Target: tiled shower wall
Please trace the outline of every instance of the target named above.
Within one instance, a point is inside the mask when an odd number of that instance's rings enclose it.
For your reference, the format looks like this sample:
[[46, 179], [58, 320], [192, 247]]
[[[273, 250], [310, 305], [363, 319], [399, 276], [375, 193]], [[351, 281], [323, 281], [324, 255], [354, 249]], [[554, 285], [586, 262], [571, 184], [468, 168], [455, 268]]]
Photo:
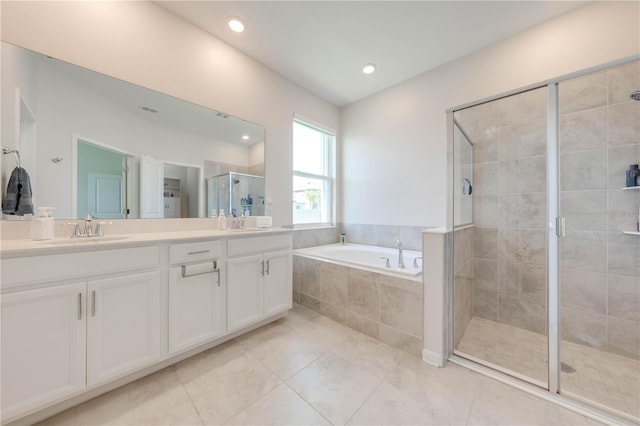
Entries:
[[[640, 190], [621, 190], [625, 185], [625, 171], [631, 164], [640, 163], [640, 103], [629, 98], [630, 93], [640, 89], [640, 64], [635, 63], [561, 83], [559, 91], [560, 208], [566, 219], [567, 236], [561, 239], [560, 255], [561, 273], [561, 339], [640, 359], [640, 236], [624, 235], [621, 231], [635, 231], [640, 201]], [[473, 315], [539, 333], [546, 334], [546, 192], [546, 89], [532, 91], [461, 111], [457, 118], [474, 144], [474, 224], [472, 240], [473, 272]], [[456, 267], [456, 278], [468, 276]], [[456, 327], [456, 339], [464, 326]]]
[[[473, 204], [474, 230], [468, 244], [472, 245], [473, 285], [473, 314], [479, 317], [521, 328], [542, 334], [546, 334], [546, 230], [546, 90], [539, 89], [474, 107], [457, 113], [457, 118], [474, 145]], [[456, 326], [456, 336], [460, 332]]]
[[630, 100], [630, 93], [640, 89], [640, 64], [635, 62], [630, 64], [562, 83], [559, 88], [560, 134], [559, 132], [561, 211], [566, 218], [567, 236], [561, 240], [561, 339], [640, 359], [640, 236], [622, 234], [622, 231], [636, 231], [640, 201], [640, 190], [621, 190], [626, 186], [625, 171], [632, 164], [640, 163], [640, 102]]

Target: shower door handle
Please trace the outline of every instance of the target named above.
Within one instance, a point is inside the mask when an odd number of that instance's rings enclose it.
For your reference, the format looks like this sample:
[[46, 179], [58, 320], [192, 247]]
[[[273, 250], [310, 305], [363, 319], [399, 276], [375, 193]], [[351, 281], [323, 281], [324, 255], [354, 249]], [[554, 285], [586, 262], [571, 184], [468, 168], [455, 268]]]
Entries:
[[556, 235], [559, 237], [564, 237], [566, 236], [566, 232], [565, 219], [564, 217], [557, 217], [556, 220]]

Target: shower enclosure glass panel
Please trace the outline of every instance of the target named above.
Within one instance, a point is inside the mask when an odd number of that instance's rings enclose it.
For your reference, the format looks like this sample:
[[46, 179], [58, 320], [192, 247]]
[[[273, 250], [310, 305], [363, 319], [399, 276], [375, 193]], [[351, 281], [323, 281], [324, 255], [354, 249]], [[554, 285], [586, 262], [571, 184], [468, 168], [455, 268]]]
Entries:
[[636, 235], [640, 200], [640, 187], [626, 188], [626, 172], [632, 164], [640, 164], [640, 104], [629, 96], [640, 87], [640, 64], [635, 62], [630, 64], [559, 83], [559, 166], [560, 215], [565, 218], [566, 236], [560, 239], [560, 354], [561, 366], [560, 389], [562, 394], [608, 407], [620, 416], [638, 420], [640, 416], [640, 235]]
[[459, 129], [454, 128], [454, 222], [463, 223], [465, 200], [455, 194], [464, 190], [459, 179], [468, 169], [466, 152], [455, 148], [456, 135], [458, 131], [468, 138], [473, 147], [471, 161], [473, 205], [472, 226], [458, 226], [454, 231], [454, 288], [453, 292], [454, 352], [463, 356], [546, 388], [548, 381], [548, 330], [546, 254], [546, 206], [547, 88], [543, 87], [454, 112], [454, 119]]
[[242, 216], [260, 216], [264, 215], [264, 177], [232, 172], [220, 175], [211, 177], [207, 179], [207, 204], [209, 214], [214, 211], [218, 214], [220, 209], [224, 209], [225, 215]]

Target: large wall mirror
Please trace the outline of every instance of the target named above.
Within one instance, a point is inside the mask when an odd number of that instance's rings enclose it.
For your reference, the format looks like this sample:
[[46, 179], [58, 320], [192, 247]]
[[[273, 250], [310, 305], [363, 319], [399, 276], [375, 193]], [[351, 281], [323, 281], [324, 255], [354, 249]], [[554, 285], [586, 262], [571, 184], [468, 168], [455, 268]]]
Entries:
[[[2, 194], [5, 199], [10, 176], [19, 164], [30, 175], [33, 206], [54, 206], [56, 218], [73, 219], [91, 216], [105, 219], [207, 217], [212, 206], [222, 207], [223, 202], [211, 197], [218, 197], [219, 188], [207, 188], [215, 177], [237, 174], [257, 180], [257, 185], [233, 187], [239, 206], [224, 204], [225, 212], [255, 213], [239, 204], [248, 200], [259, 203], [264, 201], [264, 154], [265, 132], [262, 126], [70, 64], [2, 41], [1, 88], [2, 151], [10, 153], [2, 156]], [[2, 210], [4, 219], [18, 219], [20, 215]]]

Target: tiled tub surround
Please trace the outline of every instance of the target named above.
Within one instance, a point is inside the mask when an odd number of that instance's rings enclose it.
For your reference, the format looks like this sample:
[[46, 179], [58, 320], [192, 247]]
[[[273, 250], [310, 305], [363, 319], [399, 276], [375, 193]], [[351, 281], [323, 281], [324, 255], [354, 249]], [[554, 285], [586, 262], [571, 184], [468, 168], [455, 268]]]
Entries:
[[322, 245], [335, 243], [339, 241], [341, 233], [345, 233], [347, 242], [351, 243], [382, 247], [394, 248], [397, 240], [401, 241], [404, 248], [408, 250], [420, 251], [422, 248], [422, 231], [430, 227], [427, 226], [383, 225], [343, 223], [338, 223], [336, 226], [299, 229], [295, 229], [293, 234], [294, 242], [294, 249], [313, 247]]
[[365, 334], [416, 356], [422, 356], [423, 293], [421, 278], [413, 279], [405, 279], [301, 256], [294, 253], [293, 262], [293, 272], [294, 302], [298, 303]]

